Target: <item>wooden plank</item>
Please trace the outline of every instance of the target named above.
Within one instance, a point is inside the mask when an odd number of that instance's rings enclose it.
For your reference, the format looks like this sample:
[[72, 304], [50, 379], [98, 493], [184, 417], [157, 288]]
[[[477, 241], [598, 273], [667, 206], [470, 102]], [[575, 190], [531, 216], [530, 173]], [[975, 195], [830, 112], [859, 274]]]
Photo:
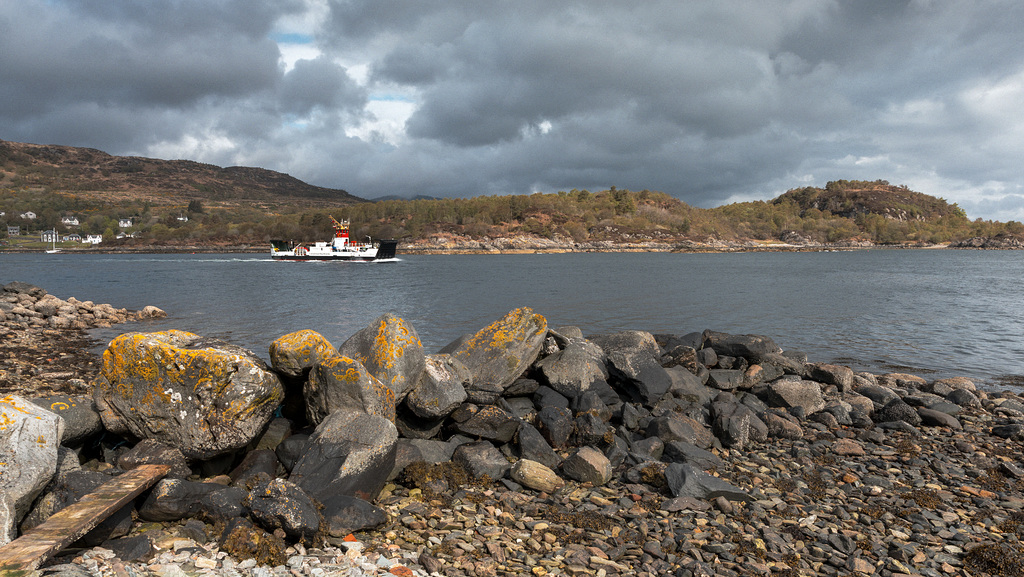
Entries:
[[7, 577], [21, 575], [34, 570], [60, 550], [78, 539], [167, 474], [170, 469], [169, 465], [151, 464], [141, 466], [111, 479], [75, 503], [61, 510], [27, 533], [0, 548], [0, 576]]

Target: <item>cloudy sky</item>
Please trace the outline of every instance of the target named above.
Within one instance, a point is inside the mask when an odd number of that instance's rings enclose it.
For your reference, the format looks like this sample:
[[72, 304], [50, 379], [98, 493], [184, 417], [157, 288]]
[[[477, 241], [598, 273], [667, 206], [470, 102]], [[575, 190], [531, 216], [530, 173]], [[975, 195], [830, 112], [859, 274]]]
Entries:
[[973, 218], [1024, 221], [1024, 4], [1018, 0], [847, 0], [534, 1], [318, 0], [21, 0], [0, 2], [0, 140], [94, 147], [112, 153], [269, 168], [368, 198], [386, 195], [468, 196], [616, 187], [662, 191], [704, 208], [738, 200], [769, 199], [791, 188], [839, 179], [883, 179], [956, 202]]

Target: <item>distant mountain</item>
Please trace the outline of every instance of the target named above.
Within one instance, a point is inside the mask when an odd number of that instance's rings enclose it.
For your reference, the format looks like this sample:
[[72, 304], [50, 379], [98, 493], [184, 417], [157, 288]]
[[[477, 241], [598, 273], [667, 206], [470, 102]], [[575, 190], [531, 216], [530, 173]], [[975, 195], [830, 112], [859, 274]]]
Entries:
[[138, 157], [118, 157], [90, 148], [20, 143], [0, 140], [0, 188], [38, 187], [113, 200], [120, 199], [145, 200], [160, 204], [195, 199], [215, 201], [282, 201], [307, 200], [318, 204], [341, 205], [365, 201], [342, 190], [313, 186], [281, 172], [252, 167], [223, 167], [186, 160], [166, 160]]
[[387, 195], [368, 199], [373, 202], [380, 201], [398, 200], [402, 201], [409, 200], [440, 200], [440, 198], [426, 195], [400, 196], [401, 195]]
[[869, 181], [839, 180], [826, 183], [825, 188], [807, 187], [790, 190], [771, 201], [775, 205], [791, 202], [799, 206], [802, 216], [812, 209], [846, 218], [854, 218], [863, 214], [877, 214], [892, 220], [903, 221], [929, 221], [946, 216], [966, 218], [963, 210], [941, 198], [909, 190], [905, 185], [895, 186], [884, 180]]

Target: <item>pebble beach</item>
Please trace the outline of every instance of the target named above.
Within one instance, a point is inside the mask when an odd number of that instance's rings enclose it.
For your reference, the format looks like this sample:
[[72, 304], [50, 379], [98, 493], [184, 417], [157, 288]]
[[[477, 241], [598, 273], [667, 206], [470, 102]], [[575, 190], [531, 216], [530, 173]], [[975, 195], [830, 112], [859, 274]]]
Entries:
[[[270, 557], [242, 556], [225, 548], [220, 526], [195, 519], [165, 524], [135, 520], [128, 535], [100, 546], [67, 548], [39, 568], [42, 575], [190, 576], [427, 575], [488, 577], [509, 575], [770, 576], [836, 576], [840, 575], [923, 576], [1024, 575], [1024, 452], [1024, 399], [1013, 392], [980, 390], [965, 378], [931, 382], [913, 375], [857, 373], [854, 388], [868, 394], [876, 389], [933, 418], [860, 422], [839, 417], [797, 415], [784, 430], [734, 446], [713, 441], [700, 461], [702, 471], [739, 490], [701, 498], [673, 494], [668, 443], [632, 436], [621, 415], [609, 419], [616, 434], [629, 439], [630, 449], [604, 485], [568, 479], [550, 490], [531, 488], [512, 478], [475, 477], [449, 462], [409, 468], [388, 482], [373, 502], [387, 516], [375, 529], [325, 537], [318, 543], [290, 543]], [[81, 392], [96, 375], [96, 359], [90, 358], [80, 326], [48, 321], [44, 310], [36, 321], [19, 320], [10, 312], [3, 321], [2, 370], [8, 392], [31, 380], [39, 393]], [[48, 353], [26, 364], [24, 350], [47, 346]], [[825, 399], [839, 399], [842, 387], [822, 385]], [[657, 406], [638, 419], [659, 419]], [[52, 375], [40, 389], [38, 376]], [[75, 390], [59, 391], [62, 382]], [[64, 359], [58, 370], [49, 364]], [[123, 311], [119, 323], [132, 317]]]

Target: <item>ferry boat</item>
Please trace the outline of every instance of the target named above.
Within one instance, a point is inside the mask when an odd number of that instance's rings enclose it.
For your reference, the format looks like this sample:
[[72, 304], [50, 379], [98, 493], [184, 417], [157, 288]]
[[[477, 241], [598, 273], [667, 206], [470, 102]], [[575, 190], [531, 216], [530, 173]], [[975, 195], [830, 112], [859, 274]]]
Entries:
[[349, 236], [349, 220], [339, 221], [331, 217], [335, 233], [332, 241], [308, 243], [293, 243], [289, 241], [271, 240], [271, 257], [276, 260], [297, 260], [301, 261], [314, 260], [337, 261], [370, 261], [395, 258], [398, 240], [381, 240], [376, 242], [358, 243], [352, 242]]

